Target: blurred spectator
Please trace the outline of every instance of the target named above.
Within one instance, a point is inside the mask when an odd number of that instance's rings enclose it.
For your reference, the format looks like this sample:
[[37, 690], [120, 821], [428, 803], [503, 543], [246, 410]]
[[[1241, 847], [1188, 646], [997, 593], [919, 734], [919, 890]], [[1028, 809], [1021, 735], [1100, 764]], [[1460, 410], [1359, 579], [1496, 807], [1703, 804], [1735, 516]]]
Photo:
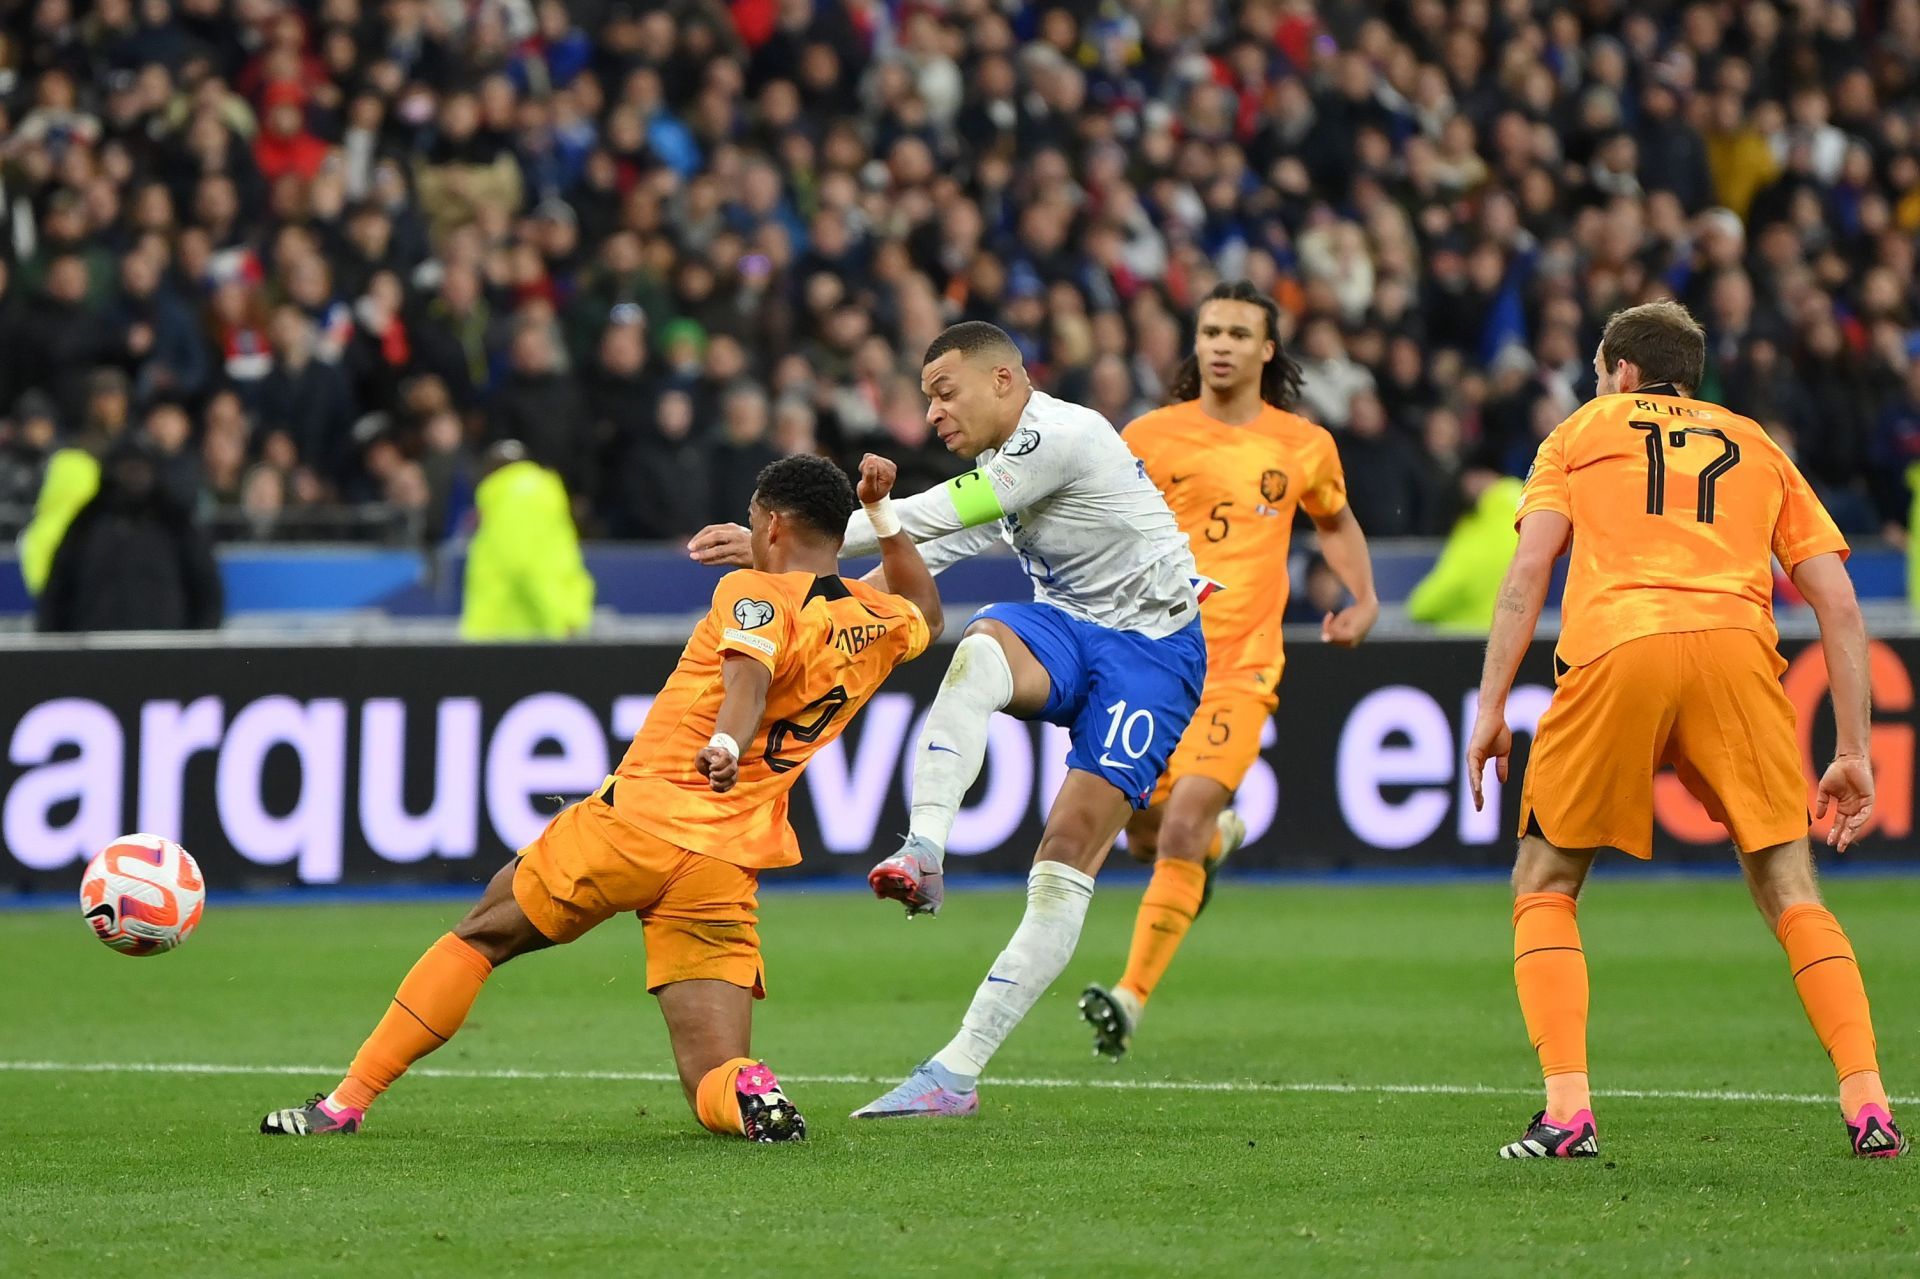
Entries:
[[478, 269], [466, 263], [453, 263], [445, 266], [436, 293], [422, 307], [420, 316], [407, 326], [418, 338], [413, 366], [419, 371], [434, 374], [442, 380], [456, 404], [463, 408], [474, 406], [491, 381], [490, 353], [494, 335], [491, 310], [484, 296]]
[[192, 425], [185, 408], [176, 401], [161, 400], [153, 403], [144, 415], [139, 442], [150, 452], [154, 464], [158, 491], [168, 503], [191, 516], [197, 516], [204, 497], [204, 484], [200, 461], [191, 448]]
[[1432, 499], [1418, 447], [1390, 427], [1380, 398], [1370, 389], [1356, 392], [1349, 403], [1345, 429], [1336, 436], [1342, 467], [1347, 477], [1349, 505], [1371, 538], [1411, 537], [1421, 531]]
[[26, 316], [22, 348], [7, 356], [17, 361], [14, 379], [19, 385], [44, 387], [51, 392], [64, 425], [77, 428], [84, 417], [87, 382], [95, 364], [119, 354], [94, 308], [87, 302], [88, 283], [86, 262], [78, 255], [63, 252], [48, 264], [42, 296]]
[[521, 173], [505, 137], [484, 125], [479, 100], [474, 93], [461, 88], [448, 94], [439, 105], [436, 127], [415, 172], [420, 203], [436, 240], [490, 210], [512, 211], [520, 208], [523, 190]]
[[329, 157], [330, 149], [326, 142], [307, 130], [305, 119], [305, 92], [297, 83], [281, 81], [267, 87], [262, 104], [265, 111], [264, 126], [254, 143], [254, 160], [260, 174], [269, 184], [291, 175], [310, 182]]
[[133, 369], [135, 395], [143, 400], [160, 394], [197, 400], [210, 375], [210, 363], [203, 339], [188, 311], [164, 283], [165, 252], [163, 241], [139, 245], [120, 260], [120, 291], [102, 321], [108, 333], [120, 335]]
[[223, 610], [222, 584], [207, 539], [184, 510], [162, 489], [158, 457], [145, 441], [131, 441], [116, 448], [103, 467], [98, 494], [77, 513], [61, 541], [38, 604], [38, 628], [48, 632], [207, 629], [219, 626]]
[[34, 391], [22, 396], [0, 426], [0, 504], [14, 509], [31, 508], [38, 496], [46, 467], [58, 436], [58, 427], [52, 402], [43, 392]]
[[524, 445], [527, 458], [557, 473], [572, 494], [587, 494], [595, 478], [594, 429], [576, 381], [557, 370], [557, 349], [552, 333], [543, 324], [523, 321], [513, 334], [510, 373], [489, 407], [489, 434], [496, 441], [516, 440]]
[[283, 305], [273, 313], [270, 326], [273, 360], [254, 398], [260, 431], [283, 434], [291, 441], [296, 456], [325, 480], [338, 480], [346, 463], [353, 412], [346, 379], [339, 369], [316, 358], [317, 331], [313, 322], [295, 306]]
[[1873, 495], [1882, 524], [1900, 527], [1900, 536], [1910, 539], [1920, 537], [1920, 530], [1913, 530], [1908, 518], [1915, 499], [1909, 476], [1911, 470], [1920, 460], [1920, 356], [1914, 356], [1907, 364], [1903, 394], [1883, 408], [1875, 424], [1869, 446]]
[[[1372, 392], [1376, 380], [1366, 367], [1348, 356], [1337, 324], [1332, 318], [1323, 316], [1310, 320], [1305, 328], [1300, 358], [1302, 372], [1301, 401], [1309, 417], [1336, 432], [1348, 426], [1350, 406], [1359, 394]], [[1371, 533], [1374, 525], [1363, 521]]]
[[1297, 624], [1317, 624], [1330, 615], [1338, 612], [1350, 602], [1345, 588], [1339, 577], [1317, 551], [1308, 556], [1301, 576], [1303, 587], [1290, 594], [1285, 616], [1286, 622]]
[[1406, 606], [1409, 618], [1449, 631], [1484, 634], [1490, 630], [1497, 599], [1519, 538], [1515, 524], [1523, 483], [1503, 472], [1496, 457], [1483, 453], [1468, 462], [1458, 478], [1463, 511], [1451, 530], [1436, 564], [1409, 595]]
[[558, 639], [585, 632], [591, 615], [594, 585], [582, 561], [567, 492], [556, 473], [536, 463], [516, 441], [501, 441], [490, 448], [482, 462], [476, 501], [479, 524], [467, 552], [461, 626], [462, 637], [472, 640]]
[[742, 522], [760, 470], [781, 456], [768, 442], [769, 408], [765, 393], [752, 385], [737, 385], [726, 393], [722, 402], [722, 432], [709, 458], [711, 493], [708, 522]]
[[652, 431], [637, 436], [621, 461], [611, 530], [615, 536], [664, 540], [683, 540], [714, 519], [708, 450], [693, 438], [694, 414], [691, 396], [684, 389], [663, 390], [652, 409]]

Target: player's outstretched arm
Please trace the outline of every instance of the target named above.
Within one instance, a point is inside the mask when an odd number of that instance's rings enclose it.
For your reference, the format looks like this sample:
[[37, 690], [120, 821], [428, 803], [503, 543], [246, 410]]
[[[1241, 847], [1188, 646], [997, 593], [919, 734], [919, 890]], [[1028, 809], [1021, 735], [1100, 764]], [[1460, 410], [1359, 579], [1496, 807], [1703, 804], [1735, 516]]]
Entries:
[[1488, 643], [1479, 693], [1478, 711], [1467, 754], [1468, 778], [1476, 810], [1483, 806], [1483, 768], [1489, 759], [1496, 761], [1497, 776], [1504, 783], [1508, 778], [1512, 734], [1506, 723], [1506, 700], [1521, 661], [1531, 641], [1550, 586], [1554, 562], [1566, 547], [1571, 533], [1571, 522], [1559, 512], [1541, 509], [1521, 520], [1518, 546], [1500, 591]]
[[886, 534], [876, 537], [882, 562], [874, 574], [883, 589], [906, 599], [918, 608], [929, 630], [929, 642], [939, 637], [944, 628], [944, 617], [936, 582], [913, 539], [898, 526], [891, 510], [890, 494], [897, 477], [897, 467], [890, 461], [872, 453], [864, 455], [856, 491], [872, 527]]
[[739, 524], [723, 523], [705, 526], [691, 538], [687, 548], [690, 558], [704, 565], [734, 568], [751, 568], [751, 530]]
[[764, 718], [772, 675], [768, 667], [756, 659], [729, 652], [724, 658], [722, 670], [723, 702], [717, 714], [715, 733], [694, 760], [697, 770], [709, 779], [712, 789], [719, 794], [730, 790], [737, 780], [741, 745], [754, 739]]
[[1336, 613], [1328, 613], [1323, 620], [1322, 635], [1325, 642], [1351, 648], [1362, 642], [1378, 618], [1379, 608], [1368, 546], [1364, 532], [1349, 506], [1343, 506], [1336, 514], [1323, 518], [1315, 516], [1321, 552], [1327, 563], [1354, 600], [1352, 604]]
[[1828, 672], [1836, 726], [1836, 752], [1818, 787], [1814, 817], [1824, 819], [1830, 806], [1835, 810], [1835, 820], [1826, 837], [1829, 845], [1844, 851], [1870, 819], [1874, 804], [1874, 783], [1868, 755], [1871, 701], [1867, 634], [1854, 587], [1839, 554], [1830, 552], [1813, 556], [1792, 567], [1791, 580], [1816, 613]]

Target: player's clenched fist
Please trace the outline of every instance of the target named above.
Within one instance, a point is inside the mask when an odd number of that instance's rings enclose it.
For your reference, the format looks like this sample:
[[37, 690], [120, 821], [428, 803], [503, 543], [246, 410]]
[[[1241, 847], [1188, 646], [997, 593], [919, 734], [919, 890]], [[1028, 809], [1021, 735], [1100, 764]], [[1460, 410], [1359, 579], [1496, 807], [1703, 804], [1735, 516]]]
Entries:
[[897, 478], [897, 465], [889, 460], [868, 452], [861, 461], [857, 495], [863, 505], [870, 505], [888, 497]]
[[702, 775], [708, 778], [712, 790], [717, 793], [725, 793], [733, 788], [738, 776], [738, 757], [717, 746], [709, 745], [701, 750], [696, 757], [695, 766]]
[[713, 524], [702, 529], [690, 540], [687, 547], [690, 558], [705, 565], [746, 568], [751, 566], [751, 533], [749, 529], [737, 524]]

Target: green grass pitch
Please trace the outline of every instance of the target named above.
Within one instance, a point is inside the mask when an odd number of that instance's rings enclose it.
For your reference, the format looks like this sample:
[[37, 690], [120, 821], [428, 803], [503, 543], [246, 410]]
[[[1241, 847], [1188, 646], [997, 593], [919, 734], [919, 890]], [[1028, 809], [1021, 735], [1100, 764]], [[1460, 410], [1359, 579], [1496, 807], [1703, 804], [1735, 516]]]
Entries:
[[[674, 1086], [658, 1013], [642, 988], [639, 928], [620, 919], [573, 947], [524, 958], [495, 975], [462, 1035], [387, 1096], [360, 1137], [298, 1142], [257, 1137], [258, 1115], [331, 1084], [416, 954], [461, 913], [458, 903], [213, 908], [192, 944], [172, 956], [130, 961], [93, 943], [74, 911], [0, 915], [0, 1275], [803, 1275], [1710, 1274], [1913, 1274], [1920, 1265], [1920, 1160], [1865, 1164], [1847, 1158], [1827, 1065], [1794, 999], [1781, 954], [1733, 881], [1643, 880], [1601, 869], [1582, 918], [1594, 982], [1592, 1049], [1604, 1157], [1576, 1164], [1502, 1163], [1493, 1156], [1535, 1109], [1535, 1070], [1511, 991], [1507, 895], [1496, 883], [1392, 887], [1224, 886], [1159, 994], [1132, 1057], [1119, 1067], [1094, 1060], [1072, 1004], [1084, 983], [1118, 975], [1139, 887], [1113, 885], [1097, 896], [1077, 958], [994, 1064], [976, 1120], [855, 1124], [843, 1116], [944, 1042], [1022, 906], [1012, 890], [957, 892], [941, 919], [906, 923], [897, 910], [846, 892], [770, 891], [762, 902], [772, 996], [761, 1008], [755, 1049], [785, 1075], [812, 1128], [805, 1146], [752, 1147], [701, 1133]], [[1883, 1065], [1897, 1095], [1920, 1095], [1920, 950], [1912, 943], [1920, 877], [1830, 883], [1875, 995]], [[52, 1069], [46, 1063], [294, 1068], [245, 1073]]]

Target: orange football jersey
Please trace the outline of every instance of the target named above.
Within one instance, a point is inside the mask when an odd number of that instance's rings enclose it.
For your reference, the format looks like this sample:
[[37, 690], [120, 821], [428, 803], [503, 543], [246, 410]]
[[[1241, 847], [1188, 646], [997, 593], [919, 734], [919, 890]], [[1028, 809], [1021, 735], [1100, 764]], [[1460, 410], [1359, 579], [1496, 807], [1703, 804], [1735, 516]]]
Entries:
[[[896, 666], [921, 654], [931, 642], [927, 623], [912, 602], [858, 581], [798, 572], [778, 574], [743, 569], [726, 575], [616, 772], [614, 803], [621, 818], [675, 845], [741, 866], [765, 869], [799, 862], [799, 846], [787, 819], [789, 792], [810, 756], [836, 738]], [[763, 724], [750, 742], [742, 742], [737, 783], [725, 794], [715, 793], [693, 763], [712, 735], [724, 694], [721, 668], [728, 653], [759, 660], [773, 674]]]
[[1652, 634], [1731, 628], [1753, 630], [1777, 641], [1772, 611], [1772, 557], [1789, 569], [1815, 555], [1849, 549], [1836, 526], [1793, 463], [1757, 423], [1714, 404], [1645, 390], [1598, 397], [1563, 422], [1542, 442], [1525, 486], [1517, 521], [1537, 511], [1555, 510], [1572, 521], [1573, 533], [1559, 647], [1562, 662], [1583, 666], [1623, 642]]
[[1209, 681], [1252, 674], [1270, 690], [1278, 681], [1283, 658], [1281, 625], [1290, 589], [1288, 558], [1296, 506], [1321, 519], [1337, 514], [1346, 504], [1345, 480], [1333, 438], [1325, 429], [1299, 416], [1268, 406], [1244, 427], [1226, 424], [1205, 414], [1197, 400], [1155, 409], [1128, 425], [1123, 436], [1169, 504], [1181, 530], [1187, 534], [1198, 571], [1224, 587], [1207, 599], [1200, 613], [1209, 651]]

